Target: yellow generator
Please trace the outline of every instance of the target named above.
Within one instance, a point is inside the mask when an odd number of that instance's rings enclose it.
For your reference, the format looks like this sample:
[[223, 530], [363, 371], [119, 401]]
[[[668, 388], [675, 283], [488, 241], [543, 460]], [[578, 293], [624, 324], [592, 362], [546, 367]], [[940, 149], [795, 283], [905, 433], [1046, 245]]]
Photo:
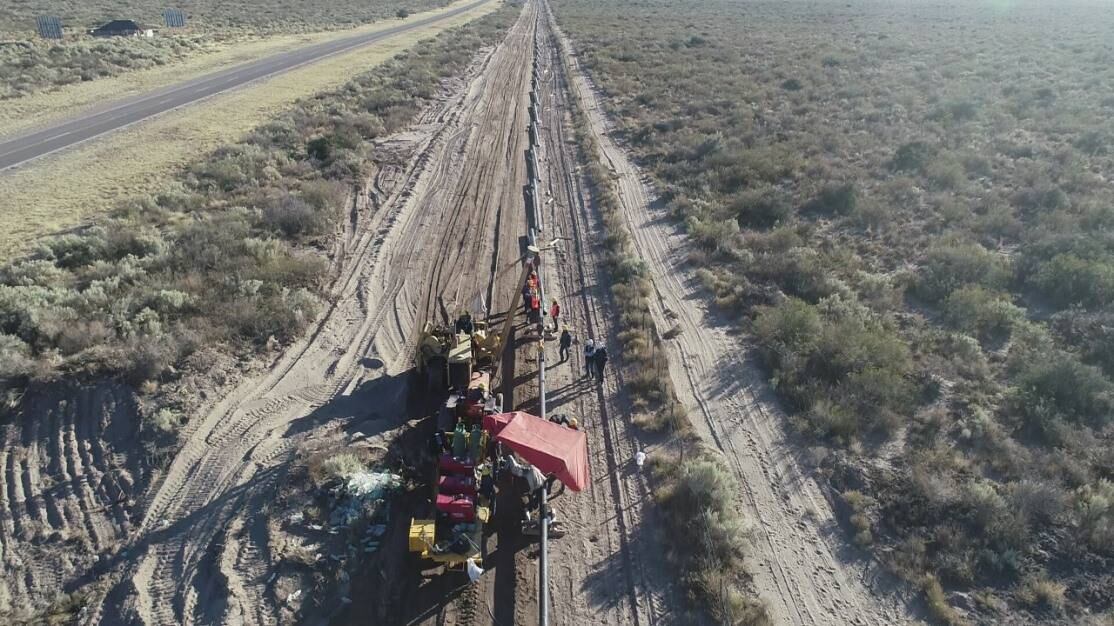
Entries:
[[455, 429], [444, 433], [445, 449], [435, 460], [436, 472], [430, 474], [433, 479], [430, 518], [412, 519], [409, 531], [408, 550], [448, 568], [462, 568], [470, 560], [481, 566], [484, 555], [484, 525], [489, 522], [493, 506], [494, 486], [490, 463], [487, 458], [488, 433], [478, 426], [468, 429], [463, 422], [458, 422]]

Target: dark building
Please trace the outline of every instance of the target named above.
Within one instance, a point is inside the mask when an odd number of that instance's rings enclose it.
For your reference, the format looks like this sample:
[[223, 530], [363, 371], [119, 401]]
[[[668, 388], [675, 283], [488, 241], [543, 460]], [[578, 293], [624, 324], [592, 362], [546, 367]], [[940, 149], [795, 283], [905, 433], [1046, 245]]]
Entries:
[[90, 34], [95, 37], [141, 36], [146, 32], [141, 26], [134, 21], [130, 20], [113, 20], [96, 29], [90, 31]]

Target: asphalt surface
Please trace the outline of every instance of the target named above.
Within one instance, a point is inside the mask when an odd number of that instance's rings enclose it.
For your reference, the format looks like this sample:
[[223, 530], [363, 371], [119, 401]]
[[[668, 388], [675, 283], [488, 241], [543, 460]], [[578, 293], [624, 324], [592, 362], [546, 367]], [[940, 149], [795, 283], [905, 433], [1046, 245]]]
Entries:
[[263, 59], [242, 64], [145, 94], [125, 99], [79, 116], [33, 132], [0, 139], [0, 171], [16, 167], [38, 158], [185, 105], [241, 87], [256, 80], [284, 72], [315, 61], [386, 39], [392, 36], [458, 15], [488, 1], [478, 0], [438, 15], [368, 34], [356, 35], [277, 54]]

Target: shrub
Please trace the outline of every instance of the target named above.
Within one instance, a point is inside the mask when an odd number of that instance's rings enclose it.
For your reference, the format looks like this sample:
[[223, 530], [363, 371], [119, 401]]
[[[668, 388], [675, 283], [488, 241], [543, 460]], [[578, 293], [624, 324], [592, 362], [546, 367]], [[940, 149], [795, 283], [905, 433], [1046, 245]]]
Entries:
[[749, 190], [740, 193], [729, 203], [728, 210], [734, 215], [739, 226], [760, 227], [773, 227], [790, 216], [792, 212], [792, 207], [783, 194], [776, 191], [770, 187], [762, 187], [757, 189]]
[[1013, 380], [1015, 386], [1014, 407], [1030, 426], [1047, 435], [1057, 420], [1079, 423], [1105, 424], [1109, 422], [1114, 404], [1114, 386], [1096, 367], [1083, 364], [1072, 354], [1059, 350], [1038, 353], [1025, 350], [1011, 352]]
[[331, 160], [333, 153], [333, 146], [331, 140], [327, 137], [320, 136], [312, 139], [306, 144], [306, 154], [311, 158], [324, 162]]
[[1011, 303], [1005, 298], [978, 286], [960, 288], [952, 292], [944, 302], [944, 312], [947, 322], [954, 327], [975, 336], [984, 341], [1001, 340], [1007, 338], [1014, 324], [1024, 319], [1024, 311]]
[[1109, 136], [1101, 131], [1097, 130], [1093, 130], [1085, 133], [1078, 137], [1073, 143], [1076, 148], [1089, 155], [1095, 156], [1107, 154], [1107, 147], [1110, 142]]
[[1059, 486], [1042, 480], [1024, 479], [1011, 485], [1010, 499], [1013, 506], [1023, 518], [1031, 523], [1046, 524], [1058, 519], [1067, 510], [1068, 496]]
[[1079, 526], [1084, 538], [1093, 549], [1108, 554], [1114, 554], [1114, 482], [1107, 479], [1101, 479], [1094, 484], [1081, 487], [1075, 494], [1075, 509], [1079, 519]]
[[277, 203], [264, 209], [262, 218], [264, 227], [271, 229], [289, 238], [296, 238], [323, 234], [325, 229], [330, 223], [324, 216], [300, 198], [293, 196], [286, 196]]
[[1008, 283], [1009, 269], [1005, 259], [988, 251], [977, 244], [961, 244], [936, 247], [929, 251], [925, 262], [920, 269], [917, 284], [917, 293], [927, 299], [934, 302], [942, 300], [958, 288], [971, 285], [984, 287], [990, 289], [1000, 289]]
[[1049, 579], [1045, 573], [1027, 576], [1022, 583], [1018, 593], [1020, 600], [1032, 607], [1046, 609], [1058, 613], [1064, 609], [1066, 586]]
[[935, 155], [936, 150], [924, 141], [912, 141], [899, 147], [891, 163], [891, 168], [897, 171], [920, 172], [924, 170]]
[[821, 434], [848, 437], [857, 435], [864, 429], [894, 426], [893, 413], [908, 410], [913, 402], [915, 388], [907, 377], [913, 366], [909, 350], [892, 332], [876, 321], [831, 309], [823, 315], [815, 306], [790, 298], [773, 307], [760, 307], [752, 327], [772, 370], [774, 385], [790, 396], [798, 407], [807, 411], [811, 429]]
[[921, 580], [921, 586], [930, 612], [937, 620], [949, 626], [962, 626], [967, 624], [947, 601], [941, 585], [936, 577], [932, 575], [924, 575]]
[[7, 379], [16, 379], [29, 376], [34, 369], [34, 362], [31, 357], [30, 347], [18, 337], [0, 333], [0, 381]]
[[803, 89], [803, 85], [797, 78], [791, 78], [786, 80], [781, 83], [781, 87], [787, 91], [798, 91]]
[[858, 204], [857, 200], [858, 194], [854, 183], [850, 182], [843, 183], [832, 183], [825, 186], [814, 200], [808, 204], [808, 208], [814, 211], [827, 214], [847, 215], [855, 212]]
[[1047, 263], [1042, 265], [1031, 279], [1031, 283], [1061, 308], [1076, 304], [1080, 304], [1089, 307], [1101, 307], [1114, 302], [1114, 262], [1106, 259], [1085, 259], [1072, 254], [1057, 254]]

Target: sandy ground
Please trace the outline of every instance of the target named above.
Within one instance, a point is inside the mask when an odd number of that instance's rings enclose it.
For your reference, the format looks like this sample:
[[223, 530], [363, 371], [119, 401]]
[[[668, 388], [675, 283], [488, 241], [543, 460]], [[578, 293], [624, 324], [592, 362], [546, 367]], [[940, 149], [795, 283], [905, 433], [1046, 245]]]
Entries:
[[892, 585], [874, 564], [858, 561], [864, 556], [850, 546], [836, 522], [829, 501], [800, 458], [801, 449], [791, 441], [782, 412], [754, 362], [753, 349], [729, 334], [727, 325], [712, 310], [691, 265], [686, 264], [686, 239], [678, 227], [656, 203], [648, 181], [609, 135], [609, 124], [597, 93], [574, 57], [567, 58], [575, 94], [588, 114], [604, 160], [614, 175], [623, 213], [640, 257], [649, 265], [655, 291], [651, 307], [658, 329], [680, 328], [680, 335], [668, 342], [672, 379], [700, 434], [719, 449], [744, 488], [741, 512], [754, 528], [753, 559], [756, 586], [768, 605], [775, 624], [892, 624], [912, 621], [902, 602], [888, 593]]
[[136, 452], [138, 437], [133, 396], [127, 389], [106, 385], [99, 387], [69, 390], [71, 394], [37, 394], [25, 400], [26, 412], [0, 430], [1, 443], [0, 454], [0, 613], [30, 611], [36, 603], [48, 599], [63, 588], [63, 582], [82, 572], [102, 556], [111, 555], [136, 521], [134, 517], [135, 491], [145, 483], [149, 471]]

